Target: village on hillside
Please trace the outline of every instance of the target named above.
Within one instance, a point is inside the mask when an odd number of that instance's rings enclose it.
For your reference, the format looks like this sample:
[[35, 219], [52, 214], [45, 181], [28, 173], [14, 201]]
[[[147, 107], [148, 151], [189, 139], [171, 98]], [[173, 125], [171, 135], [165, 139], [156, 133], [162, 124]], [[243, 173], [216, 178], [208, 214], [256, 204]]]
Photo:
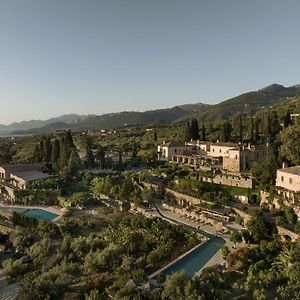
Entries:
[[[300, 231], [299, 216], [300, 166], [284, 160], [285, 143], [281, 147], [282, 159], [275, 162], [274, 150], [275, 138], [282, 131], [297, 130], [298, 123], [291, 119], [276, 132], [266, 136], [263, 126], [259, 133], [259, 139], [255, 144], [249, 133], [233, 131], [228, 142], [222, 130], [231, 126], [226, 119], [216, 140], [217, 131], [207, 131], [206, 140], [201, 140], [206, 128], [196, 129], [196, 134], [191, 133], [191, 123], [196, 124], [195, 119], [186, 125], [180, 124], [168, 127], [132, 127], [111, 131], [97, 130], [73, 132], [69, 131], [58, 131], [48, 135], [3, 139], [1, 148], [6, 158], [0, 168], [1, 259], [3, 267], [2, 273], [7, 279], [2, 282], [4, 295], [16, 296], [20, 292], [31, 297], [37, 293], [75, 299], [93, 293], [107, 297], [118, 297], [123, 293], [130, 295], [143, 295], [148, 299], [155, 299], [155, 294], [165, 293], [169, 282], [184, 272], [188, 277], [195, 276], [198, 285], [204, 276], [234, 272], [239, 272], [244, 255], [252, 255], [253, 246], [262, 251], [262, 242], [271, 243], [276, 239], [282, 243], [297, 243]], [[53, 282], [53, 292], [38, 290], [38, 284], [47, 284], [49, 276], [54, 276], [58, 281]], [[166, 137], [179, 132], [182, 138], [166, 141]], [[34, 284], [30, 279], [36, 269], [41, 277], [34, 277]], [[70, 272], [76, 272], [65, 281], [60, 280]], [[114, 283], [123, 270], [129, 270]], [[245, 290], [241, 288], [234, 292], [240, 294]], [[62, 266], [61, 256], [67, 262]], [[239, 142], [240, 135], [247, 136]], [[27, 285], [34, 288], [25, 290]], [[83, 286], [79, 292], [77, 285]]]

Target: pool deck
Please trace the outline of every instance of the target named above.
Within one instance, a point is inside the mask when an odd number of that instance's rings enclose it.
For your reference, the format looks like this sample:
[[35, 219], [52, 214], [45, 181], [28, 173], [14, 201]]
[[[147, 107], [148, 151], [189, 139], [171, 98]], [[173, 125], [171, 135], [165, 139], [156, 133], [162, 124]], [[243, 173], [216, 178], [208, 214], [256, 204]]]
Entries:
[[[156, 203], [156, 206], [162, 215], [166, 217], [165, 220], [168, 221], [170, 220], [168, 218], [175, 220], [176, 222], [196, 228], [198, 228], [207, 233], [216, 236], [220, 237], [224, 239], [229, 249], [233, 249], [232, 248], [234, 244], [230, 241], [229, 237], [231, 237], [227, 234], [225, 234], [221, 235], [217, 233], [217, 228], [212, 225], [204, 225], [195, 221], [190, 220], [183, 217], [173, 212], [166, 210], [163, 206]], [[225, 261], [222, 256], [221, 251], [220, 249], [199, 271], [195, 273], [195, 276], [198, 276], [204, 268], [212, 266], [217, 264], [219, 265], [225, 262]], [[163, 218], [161, 215], [159, 216]]]
[[63, 212], [61, 208], [52, 206], [32, 206], [14, 205], [8, 205], [3, 202], [0, 202], [0, 206], [8, 208], [14, 208], [31, 209], [41, 209], [51, 213], [57, 214], [59, 216], [52, 220], [50, 221], [55, 223], [59, 221], [62, 216]]

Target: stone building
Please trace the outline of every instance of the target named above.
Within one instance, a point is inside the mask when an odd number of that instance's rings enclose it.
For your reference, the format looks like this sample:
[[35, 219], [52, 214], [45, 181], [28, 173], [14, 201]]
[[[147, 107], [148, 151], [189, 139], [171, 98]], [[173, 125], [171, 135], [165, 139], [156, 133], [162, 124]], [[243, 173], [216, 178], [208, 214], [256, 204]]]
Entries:
[[[252, 144], [225, 143], [217, 141], [216, 143], [203, 141], [193, 141], [183, 144], [171, 142], [158, 146], [158, 151], [159, 159], [161, 159], [188, 166], [191, 169], [195, 171], [200, 170], [218, 172], [213, 175], [212, 183], [221, 184], [246, 188], [254, 188], [254, 180], [249, 174], [249, 169], [252, 163], [259, 161], [268, 153], [268, 147], [265, 145], [250, 145]], [[202, 181], [206, 180], [202, 177]]]
[[160, 160], [171, 161], [173, 155], [181, 155], [186, 154], [191, 150], [186, 144], [177, 142], [167, 142], [169, 143], [163, 142], [163, 144], [159, 145], [157, 150], [158, 154], [158, 159]]
[[300, 166], [293, 166], [295, 167], [290, 167], [279, 169], [277, 170], [276, 183], [276, 187], [278, 194], [280, 194], [284, 196], [288, 201], [294, 204], [297, 204], [299, 200], [300, 190]]
[[245, 148], [245, 145], [244, 145], [229, 149], [228, 152], [228, 156], [223, 157], [223, 169], [234, 173], [239, 173], [245, 170], [249, 169], [252, 163], [255, 162], [259, 161], [263, 159], [267, 153], [267, 146], [261, 145], [254, 145], [248, 144]]
[[0, 175], [1, 187], [0, 191], [2, 195], [4, 195], [6, 199], [13, 200], [14, 198], [14, 190], [21, 189], [25, 190], [27, 188], [27, 184], [32, 181], [38, 180], [45, 179], [50, 177], [50, 175], [42, 172], [39, 164], [17, 164], [15, 165], [6, 165], [0, 166]]

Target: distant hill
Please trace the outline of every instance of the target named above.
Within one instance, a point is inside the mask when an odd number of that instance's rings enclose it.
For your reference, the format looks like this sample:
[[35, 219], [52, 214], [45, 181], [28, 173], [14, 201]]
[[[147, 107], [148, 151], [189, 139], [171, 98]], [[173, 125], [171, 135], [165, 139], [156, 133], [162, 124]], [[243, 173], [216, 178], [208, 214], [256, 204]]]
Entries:
[[179, 105], [171, 108], [152, 110], [143, 112], [129, 111], [108, 114], [84, 116], [71, 114], [43, 121], [37, 120], [14, 123], [8, 126], [0, 125], [0, 133], [7, 132], [14, 134], [45, 133], [55, 131], [59, 129], [74, 129], [78, 130], [95, 129], [111, 129], [125, 126], [138, 125], [153, 125], [168, 124], [176, 122], [183, 122], [190, 118], [195, 117], [202, 122], [228, 118], [238, 113], [253, 114], [262, 109], [294, 98], [300, 96], [300, 85], [295, 85], [288, 88], [278, 84], [273, 84], [257, 91], [253, 91], [242, 94], [214, 105], [210, 105], [201, 103]]
[[[285, 87], [277, 84], [273, 84], [257, 91], [253, 91], [245, 93], [230, 99], [226, 100], [215, 105], [212, 105], [205, 110], [203, 110], [199, 113], [194, 114], [194, 117], [196, 117], [201, 121], [210, 121], [218, 119], [222, 119], [233, 116], [238, 113], [244, 114], [254, 113], [259, 110], [265, 107], [269, 107], [276, 104], [296, 97], [300, 95], [300, 86], [298, 85], [293, 86], [289, 87]], [[184, 117], [178, 120], [182, 121], [186, 118]]]
[[99, 116], [95, 116], [87, 118], [82, 122], [74, 127], [87, 129], [90, 128], [115, 128], [124, 126], [135, 125], [148, 125], [163, 124], [170, 123], [175, 121], [179, 118], [188, 114], [199, 112], [202, 109], [206, 109], [209, 105], [200, 103], [196, 104], [191, 104], [176, 106], [172, 108], [154, 110], [142, 112], [123, 112], [119, 113], [107, 114]]
[[133, 112], [135, 111], [106, 114], [98, 116], [99, 115], [86, 116], [77, 122], [59, 122], [57, 121], [53, 122], [53, 119], [45, 121], [44, 125], [36, 128], [32, 128], [24, 130], [14, 130], [11, 134], [29, 134], [51, 132], [61, 129], [74, 129], [81, 130], [106, 128], [104, 129], [123, 127], [123, 126], [140, 125], [147, 125], [168, 124], [174, 122], [179, 118], [188, 114], [192, 114], [198, 112], [203, 109], [206, 109], [210, 105], [199, 103], [197, 104], [186, 104], [165, 109], [160, 109], [142, 112]]
[[300, 85], [297, 85], [289, 87], [285, 87], [281, 85], [277, 84], [272, 84], [268, 86], [257, 91], [253, 91], [246, 93], [240, 95], [232, 98], [210, 106], [206, 109], [194, 114], [184, 116], [176, 121], [183, 121], [187, 119], [187, 118], [196, 117], [201, 121], [210, 121], [228, 118], [233, 116], [236, 114], [247, 114], [254, 113], [261, 109], [286, 101], [299, 96], [300, 94]]
[[26, 131], [32, 131], [30, 130], [36, 131], [40, 128], [47, 128], [48, 125], [55, 124], [64, 123], [68, 125], [73, 125], [78, 123], [84, 120], [87, 116], [80, 115], [74, 114], [67, 114], [69, 115], [65, 115], [58, 117], [49, 119], [44, 121], [42, 120], [34, 120], [18, 122], [13, 123], [9, 125], [4, 125], [0, 124], [0, 134], [18, 134], [18, 132], [23, 133]]

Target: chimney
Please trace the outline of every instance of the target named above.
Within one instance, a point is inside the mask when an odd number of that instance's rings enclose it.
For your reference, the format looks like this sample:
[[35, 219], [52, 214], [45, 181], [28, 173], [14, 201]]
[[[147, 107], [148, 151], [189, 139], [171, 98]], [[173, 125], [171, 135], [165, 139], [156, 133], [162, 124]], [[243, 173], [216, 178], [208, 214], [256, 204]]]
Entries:
[[286, 167], [286, 162], [283, 162], [282, 165], [282, 169], [285, 169]]
[[165, 145], [165, 143], [167, 142], [163, 141], [163, 145]]

